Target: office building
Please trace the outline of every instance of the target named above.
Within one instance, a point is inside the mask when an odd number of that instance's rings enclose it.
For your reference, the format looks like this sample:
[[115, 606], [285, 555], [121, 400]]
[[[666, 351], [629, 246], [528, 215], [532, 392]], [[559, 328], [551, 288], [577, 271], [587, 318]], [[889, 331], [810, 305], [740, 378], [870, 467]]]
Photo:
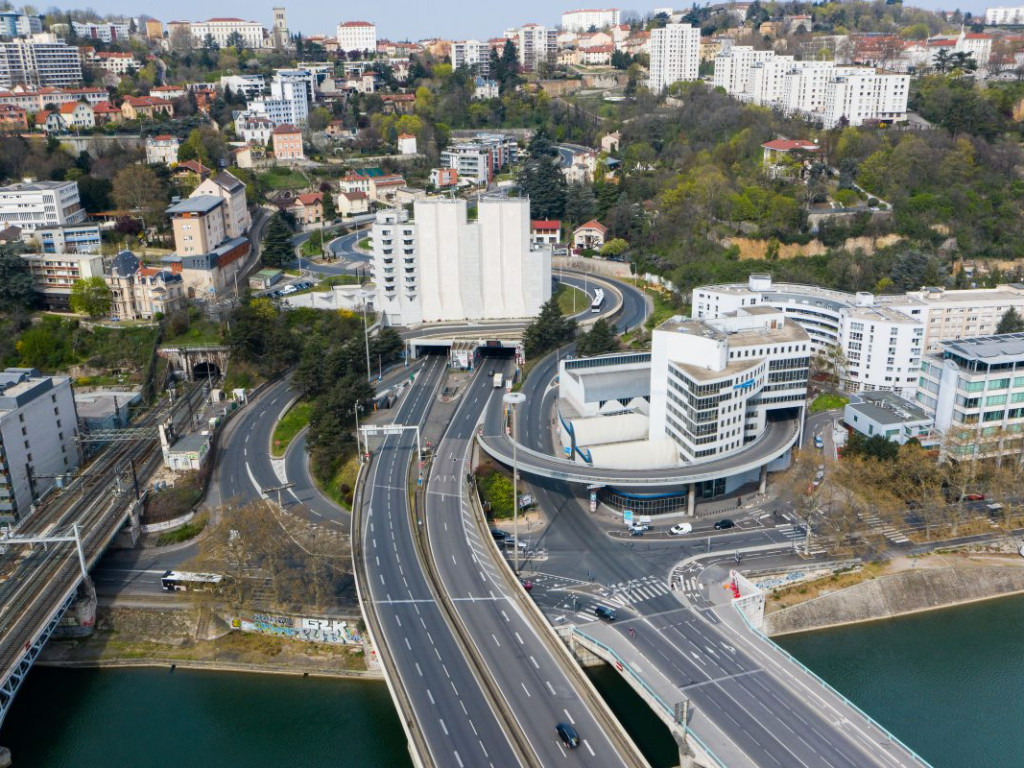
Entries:
[[61, 476], [70, 476], [80, 463], [80, 453], [75, 440], [78, 433], [77, 415], [70, 378], [61, 376], [47, 376], [28, 368], [7, 368], [0, 376], [0, 521], [16, 522], [30, 512], [34, 502], [55, 486]]
[[312, 95], [310, 73], [304, 70], [297, 76], [292, 76], [292, 71], [281, 71], [276, 73], [270, 84], [270, 95], [248, 101], [248, 114], [266, 117], [276, 126], [284, 124], [303, 127], [308, 122], [309, 104]]
[[1020, 459], [1024, 426], [1024, 333], [943, 340], [939, 354], [927, 356], [922, 363], [917, 402], [934, 420], [935, 430], [943, 436], [942, 454], [959, 460], [1007, 455]]
[[42, 34], [29, 39], [18, 39], [8, 42], [0, 42], [0, 88], [9, 90], [19, 85], [63, 88], [82, 84], [82, 72], [79, 49], [57, 40], [50, 35]]
[[681, 463], [690, 463], [737, 454], [764, 434], [773, 411], [802, 408], [807, 394], [811, 344], [807, 332], [777, 309], [756, 305], [710, 320], [670, 319], [655, 329], [652, 346], [650, 401], [650, 436], [653, 441], [668, 436], [675, 442]]
[[620, 9], [582, 9], [563, 12], [561, 18], [561, 29], [566, 32], [587, 32], [592, 28], [599, 30], [620, 25]]
[[34, 289], [40, 296], [46, 308], [55, 311], [69, 311], [71, 290], [76, 281], [93, 277], [103, 277], [103, 258], [97, 253], [54, 253], [24, 253], [20, 256], [28, 265]]
[[338, 24], [336, 31], [338, 50], [345, 53], [352, 52], [363, 52], [376, 53], [377, 47], [377, 37], [375, 24], [363, 21], [349, 21]]
[[850, 402], [845, 406], [843, 420], [849, 428], [857, 431], [867, 438], [880, 435], [890, 441], [902, 445], [913, 439], [925, 445], [932, 445], [934, 419], [915, 403], [900, 397], [890, 392], [864, 392], [857, 402]]
[[104, 22], [96, 23], [71, 21], [72, 30], [77, 38], [76, 42], [83, 43], [89, 40], [96, 40], [106, 43], [118, 41], [127, 41], [130, 35], [128, 22]]
[[522, 318], [533, 317], [551, 294], [551, 253], [549, 247], [531, 246], [528, 199], [483, 199], [479, 201], [477, 221], [468, 221], [467, 201], [442, 199], [419, 200], [414, 203], [414, 221], [409, 221], [403, 210], [379, 212], [373, 228], [374, 272], [377, 291], [375, 307], [384, 314], [387, 324], [408, 326], [428, 322]]
[[86, 220], [86, 212], [81, 206], [77, 182], [42, 181], [38, 182], [23, 182], [0, 187], [0, 223], [3, 227], [17, 226], [24, 230], [34, 230], [40, 228], [78, 224]]
[[19, 37], [27, 37], [42, 33], [42, 16], [32, 15], [11, 11], [0, 12], [0, 37], [10, 38]]
[[902, 294], [877, 296], [867, 292], [850, 293], [797, 284], [774, 284], [770, 275], [751, 275], [747, 284], [730, 284], [699, 287], [693, 290], [692, 305], [695, 318], [712, 319], [741, 308], [766, 305], [779, 309], [803, 327], [809, 335], [814, 353], [823, 353], [836, 346], [841, 350], [847, 362], [840, 372], [841, 386], [852, 391], [892, 391], [912, 400], [918, 385], [918, 372], [923, 355], [938, 353], [946, 340], [993, 334], [1004, 314], [1011, 308], [1024, 315], [1024, 285], [1010, 284], [988, 289], [954, 290], [927, 288]]
[[676, 82], [697, 80], [699, 76], [700, 29], [687, 24], [668, 24], [663, 28], [651, 30], [650, 47], [650, 68], [649, 87], [652, 92], [659, 93]]

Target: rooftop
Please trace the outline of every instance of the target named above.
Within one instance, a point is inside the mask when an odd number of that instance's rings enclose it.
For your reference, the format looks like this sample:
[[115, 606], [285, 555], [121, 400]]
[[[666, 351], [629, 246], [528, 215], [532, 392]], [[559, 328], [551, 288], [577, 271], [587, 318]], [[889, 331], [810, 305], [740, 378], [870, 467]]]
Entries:
[[969, 338], [940, 342], [946, 353], [969, 359], [982, 361], [988, 364], [1007, 363], [1024, 361], [1024, 333], [1007, 334]]
[[171, 215], [181, 214], [200, 213], [204, 214], [213, 210], [223, 203], [222, 198], [212, 195], [199, 195], [199, 196], [187, 198], [176, 204], [169, 207], [166, 212]]
[[927, 421], [931, 418], [917, 405], [891, 392], [867, 392], [860, 395], [862, 402], [850, 403], [846, 408], [859, 412], [869, 419], [879, 424], [888, 425], [896, 425], [912, 421]]

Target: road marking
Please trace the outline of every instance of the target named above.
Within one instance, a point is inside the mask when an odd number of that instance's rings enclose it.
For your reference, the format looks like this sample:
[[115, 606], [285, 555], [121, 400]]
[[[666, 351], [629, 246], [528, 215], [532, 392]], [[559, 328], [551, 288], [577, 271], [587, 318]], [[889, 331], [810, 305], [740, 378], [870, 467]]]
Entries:
[[595, 752], [594, 751], [587, 740], [583, 740], [583, 744], [584, 744], [591, 755], [591, 756], [595, 756]]
[[426, 692], [431, 703], [434, 706], [435, 702], [434, 698], [430, 689], [428, 688]]
[[416, 662], [415, 665], [416, 668], [418, 673], [421, 677], [423, 677], [423, 673], [421, 668], [418, 662]]
[[556, 696], [556, 692], [550, 681], [545, 680], [545, 683], [550, 692], [552, 696]]
[[492, 637], [498, 647], [501, 647], [501, 643], [500, 642], [494, 634], [492, 632]]
[[515, 636], [520, 644], [523, 646], [524, 642], [522, 638], [518, 632], [514, 632]]
[[[446, 736], [449, 734], [447, 727], [443, 718], [439, 718], [439, 722]], [[461, 764], [461, 759], [460, 761], [460, 766]]]
[[[464, 765], [460, 756], [457, 750], [453, 752], [453, 753], [457, 761], [460, 768], [464, 768]], [[446, 735], [447, 733], [447, 729], [445, 729]], [[443, 726], [443, 719], [442, 721], [441, 720]]]
[[397, 622], [399, 627], [403, 626], [402, 625], [402, 623], [400, 618], [401, 617], [396, 614], [395, 618]]
[[404, 637], [405, 642], [407, 646], [407, 649], [411, 651], [411, 645], [409, 640], [408, 637]]
[[500, 612], [506, 622], [509, 622], [510, 620], [509, 616], [507, 614], [504, 609], [501, 609]]
[[531, 655], [529, 658], [533, 665], [536, 669], [539, 669], [539, 665], [535, 658]]
[[576, 722], [572, 716], [567, 709], [563, 709], [563, 711], [569, 723], [575, 725]]
[[524, 691], [529, 698], [533, 698], [526, 686], [525, 683], [521, 683], [521, 685]]

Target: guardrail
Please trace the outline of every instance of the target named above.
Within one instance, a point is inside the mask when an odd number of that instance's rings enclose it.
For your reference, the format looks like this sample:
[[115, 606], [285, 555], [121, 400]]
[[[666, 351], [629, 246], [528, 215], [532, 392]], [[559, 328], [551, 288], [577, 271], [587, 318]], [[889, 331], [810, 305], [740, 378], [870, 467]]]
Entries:
[[926, 768], [931, 768], [930, 764], [918, 754], [831, 685], [753, 625], [743, 611], [739, 609], [733, 600], [732, 606], [741, 617], [748, 629], [767, 643], [777, 651], [787, 660], [797, 666], [828, 691], [835, 695], [846, 705], [859, 714], [891, 742], [904, 750], [914, 759]]

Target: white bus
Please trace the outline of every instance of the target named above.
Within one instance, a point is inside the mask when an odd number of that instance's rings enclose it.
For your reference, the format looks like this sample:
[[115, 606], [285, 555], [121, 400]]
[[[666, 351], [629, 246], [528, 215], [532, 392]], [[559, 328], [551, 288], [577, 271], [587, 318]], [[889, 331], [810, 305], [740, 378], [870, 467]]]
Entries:
[[163, 590], [171, 592], [175, 591], [200, 590], [210, 589], [220, 584], [223, 579], [223, 575], [217, 574], [167, 570], [160, 579]]
[[600, 312], [602, 308], [604, 300], [604, 290], [599, 288], [595, 290], [595, 297], [591, 305], [591, 312], [596, 313]]

